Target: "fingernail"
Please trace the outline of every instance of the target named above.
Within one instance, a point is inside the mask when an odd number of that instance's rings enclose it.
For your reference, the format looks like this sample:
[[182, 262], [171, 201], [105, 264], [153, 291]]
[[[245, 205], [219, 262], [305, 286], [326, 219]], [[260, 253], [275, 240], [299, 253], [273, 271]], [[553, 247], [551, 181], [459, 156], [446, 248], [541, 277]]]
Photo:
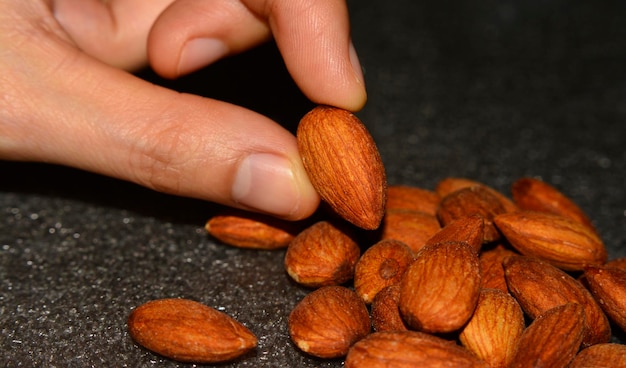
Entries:
[[355, 48], [352, 42], [350, 42], [349, 49], [349, 57], [355, 74], [359, 82], [359, 83], [363, 84], [364, 82], [364, 77], [362, 68]]
[[294, 213], [299, 207], [300, 195], [290, 161], [282, 156], [266, 153], [257, 153], [247, 156], [241, 163], [236, 173], [232, 191], [233, 200], [240, 204], [250, 208], [280, 216], [286, 217]]
[[217, 60], [227, 54], [228, 49], [224, 43], [218, 39], [204, 38], [198, 38], [188, 41], [185, 45], [182, 51], [178, 66], [178, 74], [181, 75], [197, 70]]

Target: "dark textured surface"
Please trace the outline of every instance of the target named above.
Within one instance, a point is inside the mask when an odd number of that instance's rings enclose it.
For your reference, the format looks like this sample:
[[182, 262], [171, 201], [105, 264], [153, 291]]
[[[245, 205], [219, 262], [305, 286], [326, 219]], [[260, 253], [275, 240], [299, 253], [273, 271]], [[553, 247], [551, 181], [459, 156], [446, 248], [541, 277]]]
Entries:
[[[578, 203], [593, 219], [612, 257], [626, 257], [625, 135], [626, 102], [626, 8], [621, 1], [486, 1], [475, 4], [465, 1], [430, 2], [409, 0], [375, 1], [350, 1], [354, 40], [364, 68], [370, 99], [360, 116], [369, 127], [381, 151], [390, 183], [431, 188], [445, 176], [461, 176], [476, 179], [508, 193], [511, 182], [524, 175], [537, 176], [556, 186]], [[158, 194], [130, 184], [69, 169], [33, 164], [0, 163], [0, 342], [3, 365], [28, 367], [147, 366], [172, 367], [178, 365], [141, 349], [130, 340], [124, 324], [131, 309], [148, 300], [166, 297], [188, 297], [224, 311], [248, 326], [260, 339], [256, 352], [231, 366], [254, 367], [340, 367], [341, 361], [324, 362], [304, 356], [289, 342], [286, 315], [307, 292], [289, 281], [282, 267], [283, 252], [262, 252], [233, 249], [211, 240], [203, 231], [204, 222], [219, 208], [207, 203]], [[291, 128], [311, 106], [297, 91], [282, 68], [273, 45], [268, 45], [176, 82], [164, 82], [147, 73], [142, 76], [184, 91], [225, 99], [259, 110]]]

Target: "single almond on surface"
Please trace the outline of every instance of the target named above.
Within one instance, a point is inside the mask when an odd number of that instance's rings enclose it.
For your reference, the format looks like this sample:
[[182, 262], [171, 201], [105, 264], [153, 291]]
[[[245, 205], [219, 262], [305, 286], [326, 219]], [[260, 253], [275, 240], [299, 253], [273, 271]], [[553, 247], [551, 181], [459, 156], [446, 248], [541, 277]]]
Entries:
[[515, 203], [520, 209], [557, 214], [571, 219], [587, 226], [595, 232], [595, 229], [592, 223], [583, 210], [569, 198], [560, 191], [551, 185], [543, 181], [533, 178], [526, 177], [516, 180], [512, 185], [512, 196]]
[[387, 187], [385, 170], [378, 150], [372, 137], [362, 122], [352, 112], [329, 106], [317, 106], [301, 119], [298, 127], [296, 137], [303, 164], [312, 184], [321, 197], [326, 202], [342, 217], [353, 224], [364, 229], [372, 230], [378, 228], [385, 212], [386, 192]]
[[503, 261], [508, 257], [512, 255], [517, 255], [519, 254], [507, 248], [499, 244], [492, 248], [484, 250], [480, 253], [479, 257], [481, 272], [481, 288], [489, 288], [498, 289], [508, 293], [508, 288], [505, 277], [503, 265]]
[[394, 284], [383, 289], [375, 296], [371, 304], [371, 316], [373, 329], [376, 331], [381, 331], [408, 330], [408, 328], [404, 322], [400, 314], [399, 308], [400, 292], [400, 288], [399, 284]]
[[241, 324], [228, 315], [202, 304], [194, 301], [183, 299], [162, 299], [149, 302], [138, 307], [132, 311], [128, 320], [129, 335], [140, 345], [165, 357], [183, 362], [204, 363], [215, 363], [228, 361], [241, 356], [256, 347], [257, 339], [254, 334]]
[[343, 284], [353, 278], [355, 268], [360, 256], [360, 248], [350, 234], [327, 221], [319, 221], [303, 231], [294, 238], [287, 249], [284, 261], [284, 265], [287, 272], [296, 282], [302, 285], [315, 288], [323, 286]]
[[525, 328], [525, 324], [523, 312], [516, 300], [509, 294], [497, 289], [483, 289], [480, 294], [477, 306], [472, 317], [462, 330], [459, 336], [462, 345], [489, 364], [491, 368], [501, 368], [508, 367], [515, 353], [519, 339]]
[[562, 269], [570, 271], [580, 271], [587, 265], [602, 265], [607, 260], [607, 254], [604, 244], [597, 234], [586, 226], [563, 216], [540, 212], [530, 211], [519, 211], [514, 213], [507, 213], [496, 216], [494, 222], [503, 235], [516, 250], [525, 255], [543, 259]]
[[519, 209], [512, 200], [502, 193], [487, 185], [478, 181], [466, 178], [452, 177], [442, 179], [436, 186], [435, 191], [442, 198], [453, 192], [461, 189], [479, 186], [488, 191], [500, 201], [506, 212], [513, 212]]
[[446, 225], [425, 242], [426, 245], [450, 241], [465, 242], [474, 248], [477, 253], [480, 252], [484, 237], [484, 218], [481, 216], [476, 214], [460, 218]]
[[381, 239], [392, 239], [401, 241], [407, 245], [414, 252], [419, 251], [425, 244], [425, 242], [441, 229], [440, 223], [435, 216], [422, 212], [410, 210], [395, 209], [391, 209], [386, 212], [381, 229]]
[[447, 242], [426, 246], [419, 251], [415, 260], [405, 272], [400, 285], [400, 312], [406, 323], [414, 329], [427, 332], [440, 333], [452, 332], [462, 327], [470, 318], [476, 306], [480, 289], [480, 273], [478, 256], [473, 248], [465, 243], [457, 242]]
[[517, 350], [510, 367], [515, 368], [541, 367], [548, 368], [561, 368], [566, 367], [576, 354], [581, 344], [583, 334], [585, 317], [583, 309], [579, 304], [568, 303], [549, 310], [540, 315], [529, 325], [520, 338]]
[[345, 356], [350, 346], [367, 335], [371, 329], [369, 314], [365, 304], [352, 290], [341, 286], [326, 286], [312, 292], [304, 297], [291, 312], [288, 322], [291, 339], [301, 350], [311, 355], [322, 358], [335, 358]]
[[351, 347], [345, 361], [345, 368], [404, 368], [427, 367], [460, 367], [469, 368], [480, 367], [485, 368], [489, 366], [466, 349], [454, 343], [432, 335], [415, 331], [386, 331], [382, 332], [374, 332]]
[[597, 344], [581, 350], [567, 368], [626, 368], [626, 345], [613, 343], [606, 343], [602, 344]]
[[626, 331], [626, 271], [618, 268], [591, 266], [585, 269], [584, 276], [584, 280], [592, 294], [605, 312], [612, 321], [624, 331]]
[[505, 209], [502, 205], [498, 198], [482, 186], [474, 186], [455, 191], [443, 197], [437, 212], [437, 216], [444, 227], [445, 226], [461, 218], [474, 215], [478, 215], [484, 218], [483, 239], [483, 243], [493, 242], [500, 238], [500, 234], [493, 223], [493, 219], [496, 215], [504, 213]]
[[436, 192], [416, 187], [403, 185], [393, 185], [388, 186], [387, 193], [386, 209], [407, 209], [426, 213], [435, 216], [441, 198]]
[[503, 262], [507, 284], [511, 294], [515, 297], [523, 309], [531, 318], [535, 318], [550, 309], [568, 303], [576, 303], [582, 306], [585, 314], [585, 325], [583, 337], [583, 347], [599, 343], [605, 343], [609, 341], [611, 336], [609, 321], [598, 303], [587, 289], [578, 281], [563, 271], [548, 263], [539, 259], [525, 256], [510, 256]]
[[302, 222], [293, 222], [282, 220], [270, 216], [241, 211], [222, 214], [214, 216], [207, 221], [205, 225], [205, 230], [213, 237], [226, 244], [242, 248], [271, 250], [276, 249], [286, 248], [291, 241], [306, 225]]
[[354, 276], [354, 287], [356, 292], [363, 300], [367, 304], [371, 303], [378, 292], [387, 286], [399, 283], [405, 271], [413, 260], [413, 253], [407, 245], [397, 240], [389, 239], [387, 240], [382, 240], [378, 242], [365, 251], [357, 263]]

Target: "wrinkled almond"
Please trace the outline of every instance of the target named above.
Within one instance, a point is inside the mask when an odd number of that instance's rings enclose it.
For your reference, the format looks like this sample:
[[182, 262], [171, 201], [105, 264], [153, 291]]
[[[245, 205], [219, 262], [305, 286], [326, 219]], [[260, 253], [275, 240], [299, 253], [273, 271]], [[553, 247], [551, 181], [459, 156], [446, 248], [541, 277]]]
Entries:
[[581, 350], [567, 368], [626, 368], [626, 345], [611, 343], [606, 343], [602, 344], [597, 344]]
[[607, 318], [599, 305], [588, 290], [578, 281], [563, 271], [548, 263], [539, 259], [523, 256], [510, 256], [503, 262], [507, 284], [511, 293], [520, 304], [522, 308], [530, 317], [534, 318], [552, 308], [568, 303], [577, 303], [583, 307], [586, 318], [583, 342], [583, 346], [589, 346], [594, 344], [608, 342], [611, 335], [610, 326]]
[[487, 368], [487, 364], [476, 357], [466, 349], [454, 343], [432, 335], [415, 331], [385, 331], [373, 333], [358, 342], [350, 349], [345, 361], [345, 368], [403, 368], [426, 367], [460, 367], [471, 368], [478, 367]]
[[583, 333], [585, 316], [583, 309], [579, 304], [569, 303], [548, 310], [540, 315], [529, 325], [520, 338], [517, 350], [511, 365], [512, 368], [524, 368], [533, 367], [556, 368], [567, 367], [568, 363], [573, 359], [581, 344]]
[[402, 319], [399, 309], [400, 292], [400, 288], [399, 284], [395, 284], [382, 289], [374, 298], [371, 305], [371, 316], [373, 329], [376, 331], [408, 330], [408, 328]]
[[340, 286], [327, 286], [318, 289], [305, 296], [291, 312], [288, 322], [291, 339], [301, 350], [311, 355], [322, 358], [333, 358], [345, 356], [350, 346], [367, 335], [371, 329], [368, 311], [363, 301], [350, 289]]
[[457, 242], [448, 242], [425, 246], [416, 256], [415, 260], [405, 272], [400, 285], [400, 312], [406, 323], [414, 329], [429, 332], [450, 332], [461, 328], [471, 317], [478, 299], [480, 288], [480, 274], [478, 257], [474, 249], [465, 243]]
[[184, 362], [203, 363], [215, 363], [228, 361], [236, 358], [255, 348], [257, 344], [257, 339], [252, 332], [228, 315], [202, 304], [194, 301], [182, 299], [160, 299], [143, 304], [132, 311], [128, 320], [129, 335], [139, 344], [148, 349], [165, 357]]
[[580, 223], [559, 215], [530, 211], [520, 211], [513, 213], [507, 213], [496, 216], [494, 222], [503, 235], [514, 248], [524, 255], [541, 258], [564, 270], [575, 271], [581, 270], [587, 265], [602, 265], [607, 260], [607, 253], [603, 243], [596, 233]]
[[364, 125], [355, 115], [348, 111], [330, 106], [318, 106], [305, 115], [300, 121], [297, 131], [297, 142], [304, 167], [314, 187], [321, 197], [326, 202], [343, 218], [359, 227], [370, 230], [378, 228], [385, 212], [386, 190], [386, 175], [380, 155], [373, 139]]
[[484, 218], [479, 215], [471, 215], [469, 216], [460, 218], [446, 225], [425, 242], [426, 245], [450, 241], [464, 242], [470, 245], [478, 253], [481, 249], [484, 237]]
[[525, 324], [523, 312], [516, 300], [509, 294], [497, 289], [483, 289], [480, 294], [477, 306], [471, 318], [460, 333], [459, 338], [463, 346], [488, 363], [491, 368], [501, 368], [508, 367], [515, 353], [519, 339], [525, 328]]
[[426, 241], [436, 233], [441, 227], [439, 221], [435, 216], [422, 212], [407, 210], [393, 209], [386, 212], [381, 229], [381, 239], [392, 239], [401, 241], [410, 247], [413, 252], [417, 252], [424, 246]]
[[416, 187], [403, 185], [390, 185], [387, 190], [387, 194], [386, 209], [407, 209], [426, 213], [435, 216], [441, 198], [436, 192]]
[[584, 280], [592, 294], [605, 312], [612, 321], [624, 331], [626, 331], [626, 271], [618, 268], [591, 266], [585, 269], [584, 276]]
[[298, 283], [305, 286], [314, 288], [323, 286], [343, 284], [353, 278], [355, 267], [360, 255], [360, 248], [350, 234], [327, 221], [320, 221], [307, 228], [294, 238], [287, 249], [284, 261], [285, 268], [288, 274]]
[[519, 209], [512, 200], [505, 195], [493, 188], [485, 184], [468, 178], [449, 177], [443, 179], [436, 185], [435, 192], [442, 198], [453, 192], [461, 189], [479, 186], [488, 191], [498, 199], [504, 208], [506, 212], [513, 212]]
[[626, 270], [626, 257], [621, 257], [623, 258], [617, 258], [609, 261], [603, 266], [607, 267], [618, 268], [624, 270]]
[[399, 240], [387, 239], [378, 242], [365, 251], [357, 263], [354, 278], [354, 287], [356, 292], [363, 300], [367, 304], [371, 303], [378, 292], [387, 286], [399, 283], [403, 274], [409, 265], [413, 260], [413, 253], [409, 247]]
[[508, 288], [505, 277], [504, 270], [502, 263], [509, 256], [519, 254], [499, 244], [494, 247], [483, 251], [479, 254], [479, 258], [481, 271], [481, 288], [489, 288], [498, 289], [508, 293]]

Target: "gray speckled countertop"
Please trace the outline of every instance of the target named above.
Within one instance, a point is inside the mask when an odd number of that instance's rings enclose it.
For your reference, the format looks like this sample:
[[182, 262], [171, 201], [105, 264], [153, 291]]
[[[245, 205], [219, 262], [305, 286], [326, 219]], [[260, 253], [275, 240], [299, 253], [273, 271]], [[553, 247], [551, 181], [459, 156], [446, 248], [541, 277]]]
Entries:
[[[619, 1], [487, 1], [477, 4], [465, 1], [350, 1], [354, 41], [364, 67], [369, 96], [367, 107], [358, 114], [369, 128], [381, 151], [390, 184], [408, 184], [432, 189], [445, 176], [471, 177], [508, 193], [511, 182], [522, 176], [538, 176], [560, 189], [581, 206], [595, 222], [612, 258], [626, 256], [626, 131], [626, 5]], [[197, 201], [163, 195], [123, 182], [65, 168], [36, 164], [0, 162], [0, 343], [4, 365], [11, 367], [172, 367], [180, 365], [154, 355], [136, 346], [127, 335], [125, 322], [131, 309], [150, 299], [185, 296], [224, 311], [248, 326], [260, 339], [257, 351], [228, 367], [341, 367], [341, 361], [320, 361], [300, 353], [289, 340], [286, 321], [289, 311], [308, 292], [289, 281], [282, 266], [284, 251], [265, 252], [235, 249], [216, 242], [205, 234], [203, 224], [220, 207]], [[178, 81], [164, 81], [145, 71], [140, 76], [176, 89], [232, 101], [262, 112], [293, 129], [301, 116], [313, 106], [299, 94], [280, 63], [273, 44], [233, 58]], [[624, 333], [617, 333], [616, 340], [624, 341]]]

